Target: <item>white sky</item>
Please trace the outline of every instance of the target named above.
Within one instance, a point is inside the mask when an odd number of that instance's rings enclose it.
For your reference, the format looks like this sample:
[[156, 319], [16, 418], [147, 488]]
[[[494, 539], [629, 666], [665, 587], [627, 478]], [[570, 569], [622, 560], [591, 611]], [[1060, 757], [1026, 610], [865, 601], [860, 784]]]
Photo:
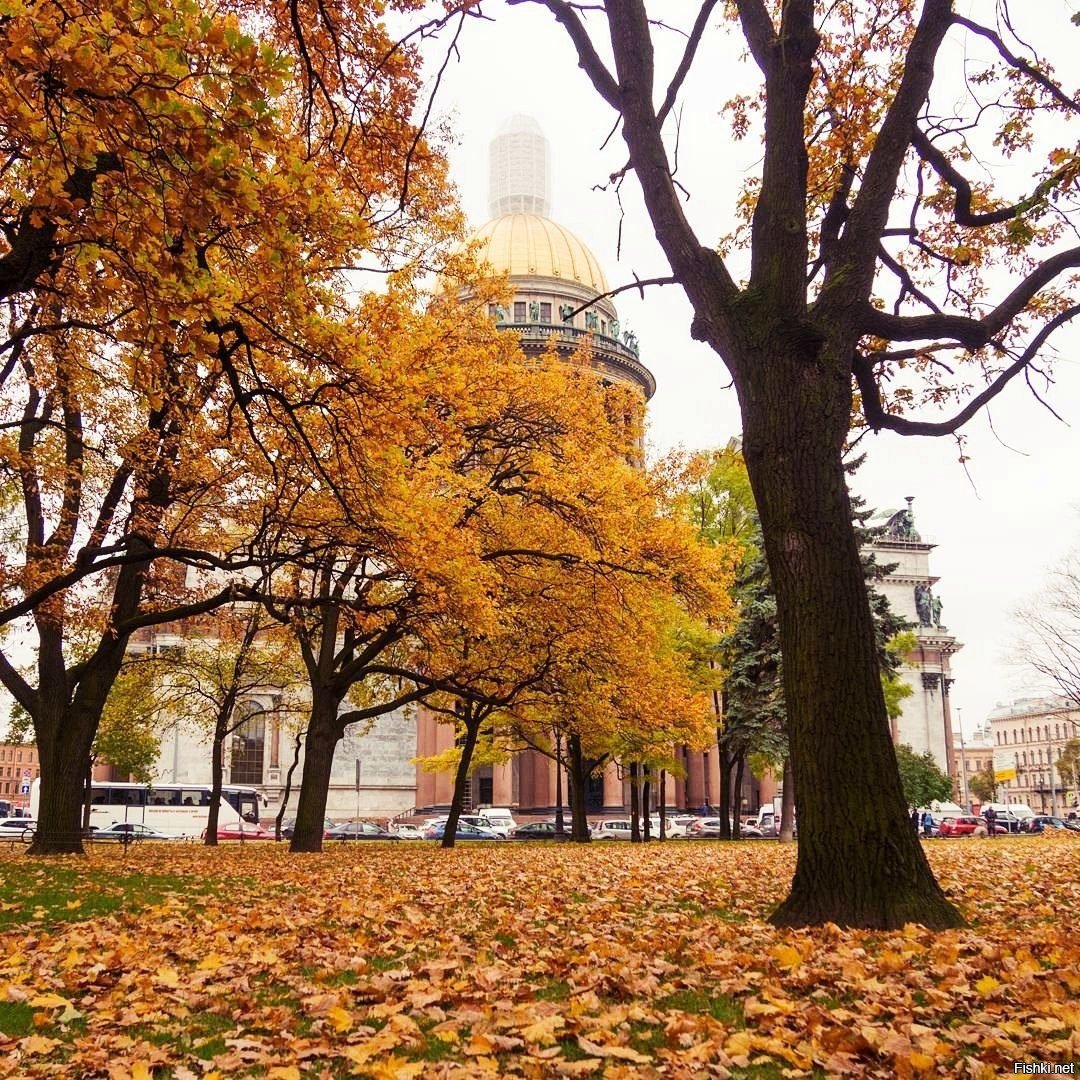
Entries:
[[[1015, 636], [1014, 610], [1039, 590], [1042, 576], [1066, 550], [1080, 542], [1080, 499], [1075, 478], [1080, 462], [1080, 362], [1075, 333], [1069, 349], [1062, 338], [1050, 399], [1066, 423], [1058, 421], [1019, 384], [966, 428], [966, 472], [955, 440], [903, 438], [887, 434], [863, 440], [869, 457], [854, 485], [873, 508], [897, 508], [912, 494], [918, 529], [940, 545], [931, 558], [947, 626], [965, 645], [954, 659], [953, 703], [969, 732], [998, 702], [1023, 695], [1025, 675], [1007, 662]], [[471, 23], [461, 41], [462, 62], [449, 68], [441, 93], [439, 116], [448, 119], [459, 140], [451, 156], [453, 175], [472, 223], [487, 220], [488, 144], [506, 117], [519, 112], [536, 117], [550, 142], [552, 158], [552, 217], [576, 233], [596, 254], [612, 286], [669, 272], [642, 209], [633, 176], [623, 187], [624, 218], [619, 256], [619, 208], [613, 194], [591, 190], [626, 160], [620, 134], [601, 151], [614, 119], [577, 67], [569, 43], [547, 12], [531, 5], [509, 9], [491, 5], [495, 21]], [[638, 332], [642, 359], [656, 375], [658, 388], [650, 408], [650, 444], [659, 451], [679, 445], [702, 448], [721, 445], [740, 428], [737, 403], [719, 358], [689, 336], [689, 307], [676, 286], [648, 289], [644, 303], [631, 293], [615, 298], [623, 324]], [[699, 75], [686, 88], [678, 176], [691, 194], [687, 209], [705, 242], [732, 228], [731, 209], [742, 171], [753, 166], [760, 145], [732, 144], [719, 112], [727, 95], [748, 89], [737, 54], [724, 55], [719, 44], [699, 60]], [[1054, 13], [1064, 26], [1068, 14]]]

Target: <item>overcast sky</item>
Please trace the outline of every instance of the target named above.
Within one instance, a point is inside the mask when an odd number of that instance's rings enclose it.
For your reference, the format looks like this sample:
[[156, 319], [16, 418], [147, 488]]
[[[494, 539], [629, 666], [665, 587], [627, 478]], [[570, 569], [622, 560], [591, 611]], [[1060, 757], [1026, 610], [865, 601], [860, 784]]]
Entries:
[[[924, 537], [937, 542], [930, 567], [939, 578], [944, 622], [965, 646], [954, 659], [953, 702], [968, 732], [998, 703], [1032, 692], [1008, 660], [1015, 637], [1014, 610], [1039, 591], [1043, 576], [1068, 548], [1080, 543], [1080, 493], [1075, 478], [1080, 465], [1080, 363], [1075, 336], [1059, 341], [1054, 386], [1047, 395], [1065, 421], [1058, 421], [1019, 384], [966, 428], [965, 466], [955, 440], [903, 438], [889, 434], [865, 438], [868, 460], [853, 484], [869, 505], [882, 509], [903, 507], [904, 496], [915, 496], [916, 523]], [[552, 158], [552, 217], [576, 233], [597, 255], [612, 286], [668, 272], [642, 208], [632, 175], [623, 187], [621, 237], [619, 203], [612, 193], [593, 190], [625, 161], [625, 147], [618, 133], [601, 149], [615, 118], [588, 85], [563, 35], [546, 12], [531, 5], [510, 9], [490, 4], [495, 21], [471, 23], [461, 41], [461, 63], [449, 67], [438, 110], [458, 133], [451, 164], [466, 210], [475, 226], [487, 219], [488, 143], [505, 119], [516, 112], [536, 117], [550, 142]], [[697, 449], [720, 445], [740, 430], [737, 402], [719, 358], [689, 336], [690, 308], [676, 286], [650, 289], [642, 302], [632, 293], [615, 298], [623, 324], [638, 332], [642, 359], [656, 375], [658, 389], [650, 407], [649, 443], [658, 452], [679, 445]], [[732, 227], [731, 208], [745, 170], [754, 168], [760, 144], [732, 143], [718, 114], [726, 96], [748, 88], [749, 73], [732, 46], [717, 42], [703, 55], [698, 75], [686, 85], [678, 176], [690, 194], [687, 211], [703, 240], [716, 239]]]

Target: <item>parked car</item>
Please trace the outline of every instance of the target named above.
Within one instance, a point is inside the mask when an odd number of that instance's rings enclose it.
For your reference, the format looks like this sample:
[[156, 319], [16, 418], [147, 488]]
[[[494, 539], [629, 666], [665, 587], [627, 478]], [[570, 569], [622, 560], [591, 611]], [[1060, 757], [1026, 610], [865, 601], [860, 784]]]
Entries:
[[513, 840], [561, 840], [569, 838], [570, 830], [569, 823], [565, 824], [562, 836], [557, 835], [555, 821], [542, 821], [540, 822], [532, 822], [516, 826], [511, 832], [509, 838]]
[[1037, 815], [1021, 824], [1021, 831], [1033, 833], [1040, 833], [1047, 829], [1053, 830], [1080, 831], [1080, 824], [1057, 817], [1048, 815]]
[[477, 811], [478, 815], [485, 820], [480, 825], [505, 837], [509, 835], [510, 831], [516, 827], [516, 823], [509, 809], [500, 807], [486, 807]]
[[[276, 839], [273, 830], [268, 830], [258, 824], [250, 824], [245, 822], [223, 825], [219, 825], [217, 833], [218, 840], [238, 840], [242, 841], [271, 840]], [[201, 838], [205, 840], [206, 830], [202, 831]]]
[[509, 831], [505, 826], [500, 829], [493, 827], [481, 813], [469, 813], [459, 815], [459, 823], [466, 823], [475, 827], [493, 832], [497, 832], [505, 838]]
[[[981, 826], [985, 829], [986, 823], [983, 818], [972, 816], [951, 816], [942, 818], [939, 828], [940, 836], [944, 838], [970, 836]], [[999, 834], [1005, 834], [1009, 832], [1008, 828], [1002, 825], [995, 825], [995, 832]]]
[[391, 833], [384, 828], [370, 821], [359, 819], [355, 819], [334, 826], [327, 831], [326, 839], [346, 841], [361, 840], [377, 840], [398, 841], [399, 837]]
[[96, 841], [111, 841], [125, 843], [148, 840], [169, 841], [183, 839], [179, 835], [162, 832], [137, 822], [115, 822], [105, 827], [92, 827], [89, 839]]
[[36, 820], [26, 817], [6, 817], [0, 819], [0, 839], [18, 840], [22, 839], [29, 840], [32, 834], [36, 829]]
[[[282, 839], [292, 839], [295, 827], [295, 818], [288, 818], [282, 823], [281, 832]], [[328, 835], [330, 830], [334, 827], [334, 822], [328, 818], [324, 818], [324, 838]]]
[[677, 814], [668, 818], [666, 832], [668, 836], [686, 838], [689, 834], [689, 829], [698, 818], [694, 815], [684, 814]]
[[421, 828], [415, 824], [405, 823], [399, 823], [391, 826], [390, 830], [399, 840], [416, 840], [423, 839], [423, 832]]
[[591, 835], [593, 840], [631, 840], [632, 824], [630, 819], [607, 819], [594, 823], [591, 827]]
[[688, 837], [693, 839], [716, 838], [721, 836], [721, 819], [717, 817], [703, 817], [694, 819], [687, 832]]
[[[464, 840], [485, 840], [502, 841], [504, 838], [488, 829], [484, 829], [459, 820], [455, 833], [455, 841]], [[425, 829], [424, 835], [425, 839], [443, 840], [446, 824], [445, 821]]]

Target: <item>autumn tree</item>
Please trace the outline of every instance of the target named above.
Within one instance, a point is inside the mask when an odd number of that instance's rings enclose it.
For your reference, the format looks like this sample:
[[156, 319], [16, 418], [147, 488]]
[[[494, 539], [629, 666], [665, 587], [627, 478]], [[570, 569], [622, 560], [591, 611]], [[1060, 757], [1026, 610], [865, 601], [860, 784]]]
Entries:
[[[8, 12], [0, 23], [3, 64], [0, 115], [6, 162], [0, 186], [0, 295], [6, 303], [0, 486], [16, 493], [21, 525], [17, 549], [2, 567], [3, 622], [31, 615], [37, 639], [37, 676], [26, 680], [7, 656], [0, 656], [0, 680], [33, 718], [42, 765], [42, 810], [32, 852], [77, 850], [82, 779], [96, 727], [131, 633], [143, 626], [208, 610], [233, 596], [229, 583], [208, 581], [193, 594], [181, 573], [152, 569], [154, 559], [203, 551], [219, 557], [226, 494], [239, 483], [227, 460], [237, 442], [252, 434], [251, 406], [272, 395], [295, 426], [293, 374], [337, 341], [338, 316], [348, 306], [347, 269], [363, 264], [382, 270], [424, 256], [457, 220], [444, 182], [446, 169], [413, 121], [420, 81], [411, 49], [390, 37], [378, 17], [382, 5], [225, 3], [211, 13], [169, 0], [139, 7], [98, 0], [63, 7], [41, 0]], [[99, 614], [96, 645], [78, 659], [68, 648], [68, 624], [79, 607]], [[251, 560], [251, 541], [228, 568]]]
[[994, 800], [998, 785], [994, 775], [993, 765], [989, 764], [983, 769], [975, 773], [968, 778], [968, 786], [971, 793], [982, 803], [990, 802]]
[[1070, 739], [1064, 744], [1056, 761], [1055, 766], [1060, 777], [1063, 785], [1068, 790], [1072, 790], [1075, 801], [1080, 795], [1080, 738], [1075, 737]]
[[216, 846], [227, 740], [245, 724], [258, 719], [280, 724], [306, 706], [298, 694], [303, 686], [293, 643], [258, 605], [235, 604], [215, 612], [212, 618], [193, 622], [182, 628], [183, 644], [155, 660], [163, 701], [172, 723], [209, 735], [211, 791], [205, 838], [206, 845]]
[[[983, 22], [954, 11], [951, 0], [865, 2], [825, 5], [809, 0], [705, 0], [688, 20], [666, 73], [656, 39], [671, 40], [672, 17], [666, 6], [622, 0], [591, 9], [562, 0], [508, 0], [545, 6], [564, 27], [591, 84], [616, 115], [629, 156], [614, 182], [634, 173], [659, 244], [693, 309], [692, 335], [712, 346], [731, 374], [743, 415], [743, 445], [777, 598], [800, 826], [798, 862], [790, 894], [772, 917], [780, 925], [955, 926], [963, 920], [936, 883], [908, 822], [884, 707], [866, 593], [841, 456], [854, 410], [870, 428], [912, 435], [948, 435], [1040, 360], [1057, 332], [1079, 313], [1070, 276], [1080, 262], [1072, 225], [1079, 160], [1052, 120], [1077, 112], [1075, 97], [1055, 80], [1051, 64], [1031, 48], [1032, 32], [1012, 10]], [[760, 161], [730, 219], [699, 231], [683, 208], [683, 179], [675, 177], [675, 148], [699, 136], [715, 148], [745, 135], [762, 138]], [[680, 96], [706, 39], [733, 26], [747, 57], [737, 84], [719, 93], [708, 115], [732, 128], [700, 135], [679, 127]], [[947, 58], [963, 54], [963, 71]]]

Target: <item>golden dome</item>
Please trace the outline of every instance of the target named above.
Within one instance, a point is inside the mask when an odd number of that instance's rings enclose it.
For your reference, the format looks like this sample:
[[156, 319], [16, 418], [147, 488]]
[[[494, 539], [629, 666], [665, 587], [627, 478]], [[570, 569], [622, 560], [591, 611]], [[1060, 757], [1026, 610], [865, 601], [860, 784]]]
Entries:
[[608, 292], [608, 285], [598, 262], [586, 246], [569, 230], [545, 217], [528, 213], [513, 213], [492, 219], [478, 229], [470, 239], [479, 242], [478, 259], [490, 264], [495, 272], [521, 277], [536, 276], [558, 278], [583, 285], [599, 294]]

